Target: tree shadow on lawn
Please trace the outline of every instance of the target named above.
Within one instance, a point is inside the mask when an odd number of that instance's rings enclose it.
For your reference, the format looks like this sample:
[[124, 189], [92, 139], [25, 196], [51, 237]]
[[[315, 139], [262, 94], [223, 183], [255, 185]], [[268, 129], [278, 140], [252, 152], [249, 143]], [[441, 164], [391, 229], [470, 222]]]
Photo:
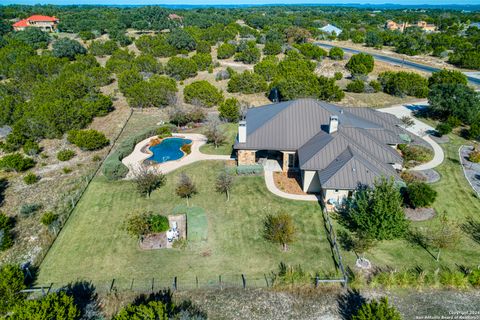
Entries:
[[102, 317], [98, 297], [95, 286], [91, 282], [85, 281], [77, 281], [64, 286], [59, 290], [65, 291], [66, 294], [73, 297], [75, 305], [78, 307], [82, 316], [82, 319], [101, 319]]
[[436, 256], [431, 252], [429, 247], [427, 237], [421, 232], [417, 230], [411, 230], [406, 234], [405, 238], [410, 244], [418, 246], [424, 249], [432, 258], [436, 260]]
[[473, 240], [478, 244], [480, 244], [480, 222], [479, 220], [475, 220], [472, 216], [468, 217], [467, 218], [465, 223], [461, 225], [461, 229]]
[[337, 300], [338, 306], [338, 311], [343, 320], [350, 320], [352, 317], [365, 302], [366, 304], [366, 299], [362, 296], [358, 290], [354, 289], [353, 290], [349, 289], [347, 292], [339, 296]]

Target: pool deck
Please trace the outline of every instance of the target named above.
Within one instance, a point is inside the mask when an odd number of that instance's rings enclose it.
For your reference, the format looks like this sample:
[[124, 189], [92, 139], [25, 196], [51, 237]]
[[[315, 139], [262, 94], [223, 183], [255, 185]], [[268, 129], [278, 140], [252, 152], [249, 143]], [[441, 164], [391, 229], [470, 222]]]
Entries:
[[[204, 154], [200, 152], [200, 147], [207, 142], [207, 138], [201, 134], [178, 134], [176, 133], [171, 136], [175, 137], [188, 139], [192, 141], [191, 153], [177, 160], [174, 160], [149, 166], [149, 169], [166, 174], [186, 165], [199, 161], [208, 160], [231, 160], [232, 158], [227, 155], [216, 155]], [[133, 172], [134, 172], [140, 168], [145, 160], [151, 157], [151, 153], [146, 153], [141, 150], [156, 136], [152, 136], [138, 143], [135, 147], [132, 153], [123, 159], [122, 158], [122, 163], [130, 169], [129, 173], [127, 174], [126, 179], [132, 179], [134, 176]]]

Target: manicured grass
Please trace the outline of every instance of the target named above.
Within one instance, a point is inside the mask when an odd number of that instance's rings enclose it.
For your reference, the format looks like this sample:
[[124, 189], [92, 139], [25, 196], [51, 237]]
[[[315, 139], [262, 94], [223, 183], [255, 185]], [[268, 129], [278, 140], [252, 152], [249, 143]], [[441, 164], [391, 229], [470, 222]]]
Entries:
[[[439, 263], [424, 249], [405, 240], [385, 241], [377, 245], [365, 255], [377, 266], [388, 266], [399, 269], [406, 268], [420, 267], [432, 270], [440, 266], [453, 268], [463, 265], [472, 267], [477, 265], [480, 249], [480, 245], [472, 240], [469, 236], [461, 231], [461, 239], [456, 247], [442, 251]], [[445, 161], [436, 169], [442, 177], [440, 181], [431, 185], [439, 193], [433, 206], [438, 214], [446, 213], [449, 219], [456, 222], [460, 226], [466, 222], [466, 217], [471, 216], [480, 219], [480, 200], [475, 197], [473, 190], [468, 183], [463, 174], [462, 168], [459, 162], [458, 149], [462, 144], [469, 144], [469, 142], [454, 134], [449, 134], [450, 141], [442, 146], [445, 153]], [[436, 226], [440, 223], [438, 215], [430, 221], [418, 222], [412, 222], [411, 226], [415, 228], [431, 228]], [[349, 264], [353, 264], [356, 256], [350, 252], [344, 252], [345, 258]], [[437, 249], [431, 249], [431, 253], [436, 255]]]
[[233, 147], [237, 133], [238, 124], [234, 123], [227, 123], [220, 126], [224, 130], [226, 137], [225, 143], [224, 143], [217, 148], [212, 144], [207, 144], [201, 147], [200, 150], [202, 153], [209, 154], [229, 155], [232, 153]]
[[[224, 163], [219, 161], [198, 162], [168, 175], [166, 185], [153, 193], [150, 199], [142, 198], [136, 193], [134, 184], [128, 181], [110, 182], [99, 176], [92, 183], [41, 265], [38, 283], [63, 283], [78, 279], [87, 279], [109, 284], [113, 278], [117, 279], [117, 285], [124, 284], [129, 286], [132, 278], [151, 281], [152, 277], [169, 281], [175, 276], [193, 281], [197, 275], [200, 280], [211, 279], [217, 280], [219, 275], [256, 275], [263, 279], [263, 275], [277, 270], [279, 262], [284, 262], [291, 265], [301, 265], [308, 272], [332, 273], [334, 269], [330, 248], [326, 236], [320, 209], [317, 203], [290, 201], [276, 197], [266, 189], [263, 177], [237, 177], [228, 203], [224, 195], [215, 192], [214, 181], [219, 172], [224, 169]], [[185, 200], [176, 196], [174, 191], [178, 175], [183, 171], [192, 177], [199, 191], [190, 201], [191, 205], [204, 208], [208, 221], [208, 241], [190, 243], [185, 251], [178, 249], [146, 251], [139, 250], [136, 240], [128, 236], [122, 228], [122, 224], [128, 216], [137, 211], [151, 210], [155, 213], [167, 214], [180, 204], [185, 204]], [[297, 241], [292, 244], [289, 252], [282, 252], [279, 246], [265, 241], [262, 236], [264, 217], [269, 213], [273, 213], [284, 210], [293, 215], [298, 231]]]

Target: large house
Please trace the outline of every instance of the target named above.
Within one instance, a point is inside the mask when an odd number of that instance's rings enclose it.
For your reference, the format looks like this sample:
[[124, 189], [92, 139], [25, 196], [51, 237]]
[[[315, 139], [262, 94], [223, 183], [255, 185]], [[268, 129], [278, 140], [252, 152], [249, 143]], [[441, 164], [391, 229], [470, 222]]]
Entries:
[[429, 24], [425, 21], [418, 21], [417, 23], [413, 24], [408, 23], [406, 22], [398, 23], [394, 22], [396, 21], [388, 20], [385, 25], [385, 28], [389, 30], [399, 30], [400, 32], [404, 32], [406, 28], [413, 27], [417, 27], [421, 29], [426, 32], [432, 32], [436, 31], [436, 26], [433, 24]]
[[413, 135], [401, 127], [402, 122], [393, 115], [366, 108], [342, 107], [313, 99], [299, 99], [248, 109], [245, 119], [239, 123], [238, 136], [234, 148], [237, 152], [238, 165], [251, 165], [277, 159], [283, 172], [300, 171], [303, 191], [309, 193], [321, 193], [324, 199], [332, 203], [339, 202], [350, 195], [359, 185], [372, 185], [377, 178], [384, 176], [400, 180], [398, 170], [402, 170], [403, 158], [396, 148], [398, 144], [410, 142], [425, 144], [421, 138], [418, 143]]
[[54, 17], [39, 15], [33, 15], [25, 19], [19, 21], [13, 24], [14, 31], [21, 31], [28, 27], [33, 27], [38, 28], [46, 32], [52, 32], [56, 30], [59, 19], [53, 16]]
[[333, 25], [329, 24], [326, 25], [326, 26], [319, 28], [322, 31], [326, 33], [331, 34], [340, 35], [342, 33], [342, 29], [339, 28]]

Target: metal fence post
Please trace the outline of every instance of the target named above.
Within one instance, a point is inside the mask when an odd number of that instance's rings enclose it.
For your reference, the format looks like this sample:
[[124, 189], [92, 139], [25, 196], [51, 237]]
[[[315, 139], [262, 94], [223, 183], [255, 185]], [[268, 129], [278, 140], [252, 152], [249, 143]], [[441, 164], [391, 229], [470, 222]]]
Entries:
[[246, 279], [244, 275], [245, 274], [241, 274], [242, 282], [244, 290], [245, 288], [246, 290]]
[[316, 275], [315, 280], [315, 288], [317, 288], [319, 283], [319, 277], [320, 276]]
[[194, 277], [196, 278], [196, 288], [198, 289], [199, 284], [198, 277], [199, 276]]
[[264, 277], [266, 282], [267, 289], [269, 286], [268, 280], [265, 274], [264, 273]]
[[223, 290], [222, 281], [221, 275], [219, 275], [219, 281], [220, 289]]
[[153, 293], [154, 289], [154, 278], [152, 278], [152, 283], [151, 290]]
[[131, 290], [133, 290], [134, 278], [132, 278], [131, 285], [130, 291]]
[[177, 290], [177, 276], [174, 277], [173, 287], [176, 292]]
[[113, 289], [115, 281], [115, 279], [112, 279], [112, 280], [110, 287], [110, 291], [109, 289], [110, 293]]

